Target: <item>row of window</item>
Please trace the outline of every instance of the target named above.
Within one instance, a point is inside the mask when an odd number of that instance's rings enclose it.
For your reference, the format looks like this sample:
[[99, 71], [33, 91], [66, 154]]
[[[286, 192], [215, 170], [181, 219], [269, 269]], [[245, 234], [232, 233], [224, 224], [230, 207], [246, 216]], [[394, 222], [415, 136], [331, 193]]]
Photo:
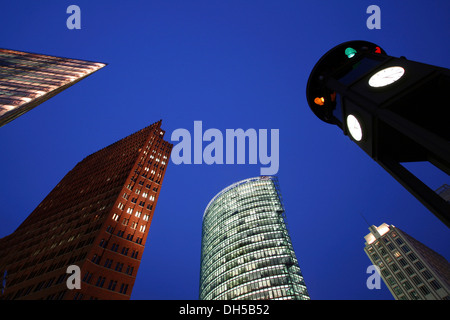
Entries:
[[127, 294], [128, 289], [129, 285], [126, 283], [121, 283], [120, 287], [117, 287], [118, 280], [111, 279], [106, 287], [104, 287], [106, 281], [106, 277], [100, 275], [96, 280], [97, 281], [90, 283], [93, 278], [93, 273], [87, 272], [86, 272], [82, 279], [82, 281], [88, 284], [91, 284], [95, 286], [100, 288], [104, 288], [111, 291], [116, 291], [116, 287], [118, 288], [117, 292], [121, 294]]
[[243, 225], [239, 224], [235, 225], [236, 229], [227, 230], [226, 228], [222, 228], [221, 233], [211, 234], [204, 234], [202, 241], [202, 243], [204, 254], [204, 259], [208, 259], [216, 255], [218, 251], [227, 250], [220, 253], [223, 255], [243, 246], [247, 243], [266, 240], [273, 237], [267, 234], [270, 234], [283, 231], [282, 225], [277, 218], [268, 217], [268, 218], [253, 222]]
[[[110, 225], [108, 225], [105, 231], [113, 235], [115, 228]], [[115, 235], [121, 238], [123, 238], [125, 231], [123, 230], [118, 230], [116, 234]], [[128, 233], [126, 239], [126, 240], [133, 241], [134, 235], [130, 233]], [[134, 242], [138, 244], [142, 244], [143, 238], [139, 237], [138, 236]]]
[[[112, 259], [107, 258], [103, 266], [106, 268], [111, 269], [113, 265], [114, 262], [113, 259]], [[98, 265], [100, 265], [101, 259], [103, 257], [96, 255], [98, 254], [94, 254], [91, 260], [94, 263]], [[124, 264], [119, 261], [120, 262], [116, 262], [116, 264], [114, 270], [118, 272], [122, 272], [122, 271]], [[128, 265], [124, 273], [131, 276], [133, 275], [134, 267], [129, 265]]]
[[42, 281], [35, 285], [34, 284], [20, 289], [15, 292], [7, 294], [4, 299], [7, 300], [11, 300], [9, 299], [15, 300], [26, 296], [30, 294], [38, 292], [44, 289], [50, 288], [51, 286], [59, 284], [66, 280], [67, 275], [69, 274], [65, 273], [57, 277], [53, 277], [49, 279]]
[[[236, 266], [232, 269], [228, 270], [220, 275], [209, 279], [209, 283], [205, 281], [202, 281], [201, 287], [204, 292], [215, 291], [220, 290], [222, 286], [222, 292], [225, 288], [228, 289], [234, 287], [237, 285], [257, 279], [273, 275], [285, 274], [286, 270], [285, 265], [288, 263], [293, 264], [292, 258], [285, 256], [276, 256], [278, 257], [267, 258], [251, 261], [245, 264]], [[298, 278], [296, 280], [302, 281], [302, 279]], [[297, 266], [296, 270], [300, 270]]]
[[[421, 299], [420, 295], [416, 292], [417, 288], [423, 296], [425, 296], [432, 293], [427, 285], [430, 285], [432, 289], [437, 290], [441, 288], [439, 282], [435, 279], [430, 271], [426, 269], [424, 265], [406, 243], [395, 232], [391, 232], [393, 242], [387, 235], [383, 237], [384, 246], [380, 241], [375, 242], [374, 247], [368, 247], [368, 251], [371, 255], [373, 260], [377, 262], [380, 268], [381, 273], [396, 296], [400, 299], [407, 299], [409, 298], [414, 300]], [[384, 263], [378, 254], [379, 252], [383, 257]], [[373, 248], [377, 249], [378, 253], [373, 250]], [[391, 259], [391, 254], [395, 258]], [[399, 248], [403, 254], [398, 250]], [[384, 262], [388, 263], [386, 266]], [[409, 260], [405, 259], [406, 256]]]
[[201, 276], [202, 286], [206, 286], [209, 282], [216, 282], [224, 274], [230, 275], [229, 271], [230, 271], [237, 267], [245, 265], [249, 263], [256, 263], [262, 259], [265, 260], [271, 257], [288, 255], [290, 253], [288, 248], [284, 247], [280, 247], [277, 243], [273, 242], [271, 248], [267, 242], [267, 247], [263, 248], [259, 247], [252, 247], [244, 252], [237, 254], [228, 262], [224, 263], [220, 261], [219, 263], [211, 263], [207, 265], [205, 264], [202, 265], [202, 274]]

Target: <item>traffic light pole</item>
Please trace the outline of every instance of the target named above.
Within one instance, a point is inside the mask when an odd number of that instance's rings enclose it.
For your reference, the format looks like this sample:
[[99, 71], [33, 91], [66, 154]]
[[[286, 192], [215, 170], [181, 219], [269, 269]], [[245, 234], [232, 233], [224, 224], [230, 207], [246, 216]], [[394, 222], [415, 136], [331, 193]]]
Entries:
[[439, 219], [448, 227], [450, 228], [450, 204], [446, 201], [434, 191], [432, 190], [419, 179], [405, 168], [399, 163], [391, 159], [385, 157], [376, 161], [414, 196], [423, 204]]

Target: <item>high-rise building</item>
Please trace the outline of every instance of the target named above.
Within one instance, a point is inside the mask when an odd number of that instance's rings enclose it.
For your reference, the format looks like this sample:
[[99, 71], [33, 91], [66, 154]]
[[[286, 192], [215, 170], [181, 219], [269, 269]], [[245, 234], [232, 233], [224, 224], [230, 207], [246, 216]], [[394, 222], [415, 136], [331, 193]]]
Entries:
[[244, 180], [231, 185], [220, 192], [210, 201], [204, 213], [202, 231], [200, 288], [200, 300], [249, 300], [268, 299], [292, 300], [296, 299], [309, 300], [309, 295], [294, 251], [285, 220], [285, 214], [277, 178], [264, 176]]
[[[140, 263], [152, 219], [173, 145], [163, 140], [164, 134], [159, 121], [86, 157], [70, 171], [12, 234], [0, 239], [0, 277], [3, 277], [3, 288], [0, 299], [129, 299]], [[79, 266], [81, 289], [68, 289], [68, 282], [76, 284], [74, 272], [67, 269], [70, 265]]]
[[396, 300], [450, 300], [450, 263], [442, 256], [426, 246], [395, 226], [384, 223], [378, 227], [370, 226], [370, 233], [364, 237], [366, 241], [364, 250], [370, 259], [373, 265], [378, 267], [382, 278]]
[[20, 116], [52, 97], [105, 66], [105, 64], [96, 62], [57, 57], [5, 49], [0, 49], [0, 127]]

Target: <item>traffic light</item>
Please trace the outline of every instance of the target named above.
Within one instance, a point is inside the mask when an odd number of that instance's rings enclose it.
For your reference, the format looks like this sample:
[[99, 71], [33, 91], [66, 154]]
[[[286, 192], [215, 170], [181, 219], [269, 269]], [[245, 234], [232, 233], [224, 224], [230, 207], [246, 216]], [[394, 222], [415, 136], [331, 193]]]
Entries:
[[350, 47], [349, 47], [345, 49], [345, 54], [349, 59], [354, 57], [356, 55], [357, 51], [354, 49]]
[[314, 102], [318, 105], [323, 106], [325, 102], [325, 99], [322, 97], [316, 97], [314, 100]]

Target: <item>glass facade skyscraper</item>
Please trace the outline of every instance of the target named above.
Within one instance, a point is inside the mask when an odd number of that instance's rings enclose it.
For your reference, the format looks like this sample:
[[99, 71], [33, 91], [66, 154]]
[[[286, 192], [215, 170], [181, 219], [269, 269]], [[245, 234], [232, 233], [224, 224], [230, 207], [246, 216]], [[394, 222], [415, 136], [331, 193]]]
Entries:
[[11, 121], [79, 81], [84, 78], [105, 66], [105, 64], [101, 63], [31, 53], [5, 49], [0, 49], [0, 127]]
[[277, 300], [310, 300], [309, 296], [288, 232], [277, 177], [256, 177], [237, 182], [218, 193], [209, 203], [204, 213], [202, 231], [201, 269], [200, 282], [200, 300], [206, 300]]

